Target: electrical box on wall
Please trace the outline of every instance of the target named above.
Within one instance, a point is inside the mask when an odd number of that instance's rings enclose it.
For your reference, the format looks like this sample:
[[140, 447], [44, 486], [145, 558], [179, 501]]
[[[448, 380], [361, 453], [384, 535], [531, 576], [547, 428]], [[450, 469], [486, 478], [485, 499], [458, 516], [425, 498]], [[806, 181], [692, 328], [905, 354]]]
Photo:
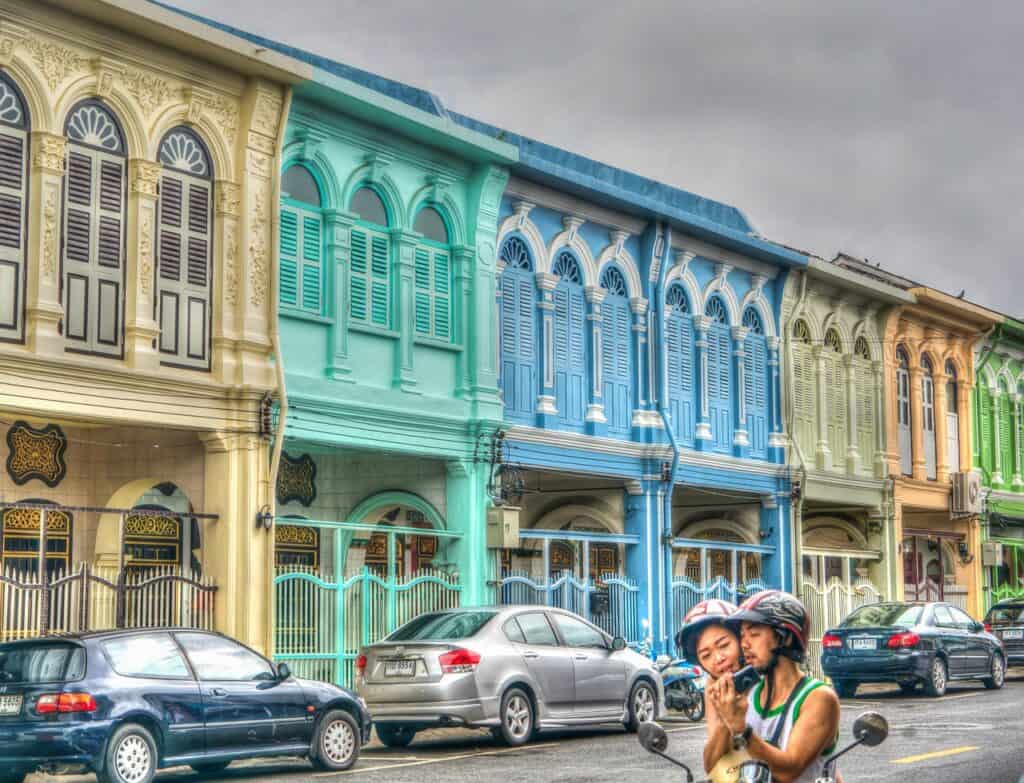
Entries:
[[514, 548], [519, 546], [519, 520], [520, 508], [516, 506], [492, 506], [487, 509], [487, 548], [502, 549]]
[[1002, 565], [1003, 561], [1003, 557], [1002, 544], [998, 542], [985, 542], [982, 546], [982, 565], [985, 567], [993, 567]]

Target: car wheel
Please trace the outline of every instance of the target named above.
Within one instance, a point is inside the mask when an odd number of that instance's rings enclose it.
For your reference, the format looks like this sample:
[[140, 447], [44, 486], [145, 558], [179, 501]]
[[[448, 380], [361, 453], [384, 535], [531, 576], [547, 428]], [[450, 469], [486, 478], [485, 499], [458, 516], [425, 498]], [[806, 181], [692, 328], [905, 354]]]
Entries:
[[151, 734], [143, 727], [136, 724], [126, 724], [117, 729], [110, 738], [104, 755], [102, 768], [97, 774], [98, 783], [151, 783], [155, 775], [158, 759], [156, 744]]
[[838, 696], [841, 698], [853, 698], [856, 694], [859, 684], [856, 680], [835, 680], [833, 683], [833, 688]]
[[529, 741], [533, 735], [535, 718], [533, 705], [527, 694], [519, 688], [510, 688], [502, 698], [500, 712], [501, 725], [499, 730], [501, 738], [505, 743], [511, 746], [520, 746]]
[[941, 658], [935, 657], [929, 671], [929, 676], [925, 683], [925, 692], [928, 696], [935, 697], [940, 697], [945, 694], [947, 686], [947, 670], [946, 665]]
[[386, 725], [375, 725], [376, 732], [379, 739], [385, 746], [393, 748], [403, 748], [408, 746], [413, 740], [416, 734], [416, 730], [408, 726], [396, 725]]
[[189, 765], [194, 772], [200, 775], [213, 775], [224, 771], [230, 765], [231, 761], [222, 761], [220, 762], [198, 763]]
[[343, 771], [353, 766], [359, 757], [360, 745], [360, 732], [355, 720], [350, 714], [342, 710], [332, 710], [322, 717], [315, 733], [310, 758], [315, 767], [323, 771]]
[[996, 652], [993, 656], [990, 668], [990, 677], [982, 679], [982, 681], [986, 689], [998, 689], [1002, 688], [1005, 682], [1005, 663], [1002, 656]]
[[627, 730], [631, 732], [637, 731], [641, 723], [655, 720], [657, 716], [657, 699], [655, 690], [647, 681], [641, 681], [634, 686], [630, 696], [627, 720], [625, 724]]

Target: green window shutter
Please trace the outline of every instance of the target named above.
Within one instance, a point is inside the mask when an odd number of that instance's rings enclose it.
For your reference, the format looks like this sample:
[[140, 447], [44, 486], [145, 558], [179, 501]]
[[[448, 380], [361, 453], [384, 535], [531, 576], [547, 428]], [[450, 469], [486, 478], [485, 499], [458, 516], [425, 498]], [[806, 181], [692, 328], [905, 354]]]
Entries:
[[450, 274], [451, 275], [449, 256], [444, 253], [434, 253], [434, 336], [447, 341], [451, 336]]
[[389, 309], [389, 243], [386, 237], [374, 236], [371, 239], [371, 274], [372, 278], [371, 295], [371, 319], [372, 323], [379, 326], [386, 327], [390, 326]]
[[1001, 461], [1001, 471], [1005, 485], [1010, 483], [1015, 468], [1011, 402], [1007, 394], [1003, 394], [999, 400], [999, 422]]
[[418, 334], [431, 335], [431, 267], [429, 251], [423, 248], [417, 248], [415, 252], [414, 278], [415, 290], [415, 327]]
[[982, 468], [991, 473], [994, 468], [994, 437], [992, 404], [988, 391], [980, 388], [978, 393], [979, 401], [980, 435], [979, 451]]
[[280, 220], [280, 303], [293, 306], [297, 305], [298, 287], [298, 261], [297, 257], [298, 241], [298, 216], [296, 212], [287, 208], [282, 208]]
[[322, 309], [321, 300], [321, 264], [322, 242], [321, 221], [319, 215], [304, 215], [302, 224], [303, 230], [302, 274], [301, 279], [301, 307], [320, 315]]
[[361, 230], [353, 228], [351, 232], [350, 277], [350, 318], [360, 322], [366, 322], [368, 318], [368, 240], [367, 234]]

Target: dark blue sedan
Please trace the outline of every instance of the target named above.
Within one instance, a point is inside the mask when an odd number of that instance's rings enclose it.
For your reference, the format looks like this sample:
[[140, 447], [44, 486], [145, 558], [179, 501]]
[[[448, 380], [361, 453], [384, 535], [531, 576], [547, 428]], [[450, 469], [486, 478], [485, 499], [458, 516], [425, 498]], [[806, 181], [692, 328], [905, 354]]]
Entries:
[[920, 684], [928, 695], [939, 696], [945, 694], [948, 682], [956, 680], [980, 680], [986, 688], [997, 689], [1004, 685], [1007, 661], [1002, 642], [958, 607], [943, 603], [887, 602], [860, 607], [848, 616], [840, 626], [828, 630], [822, 638], [822, 668], [841, 697], [852, 697], [861, 683], [897, 683], [905, 693], [913, 693]]
[[292, 678], [285, 663], [276, 666], [244, 645], [218, 634], [184, 629], [105, 632], [27, 640], [0, 645], [0, 783], [18, 783], [32, 770], [66, 771], [91, 770], [102, 783], [149, 783], [158, 768], [185, 764], [200, 772], [219, 772], [236, 759], [282, 755], [308, 756], [319, 769], [335, 771], [351, 768], [369, 737], [372, 719], [356, 695], [336, 686]]

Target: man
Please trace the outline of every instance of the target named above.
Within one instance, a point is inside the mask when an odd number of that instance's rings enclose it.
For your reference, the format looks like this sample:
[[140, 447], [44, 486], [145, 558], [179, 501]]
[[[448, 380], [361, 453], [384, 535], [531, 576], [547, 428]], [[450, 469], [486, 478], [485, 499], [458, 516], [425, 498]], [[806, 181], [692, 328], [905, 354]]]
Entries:
[[[738, 610], [734, 603], [713, 599], [696, 604], [685, 616], [682, 627], [675, 639], [680, 652], [688, 661], [698, 663], [706, 673], [711, 687], [726, 675], [736, 673], [743, 666], [738, 635], [726, 622]], [[706, 713], [707, 737], [704, 752], [704, 766], [713, 781], [729, 780], [728, 771], [750, 756], [734, 753], [732, 745], [732, 734], [723, 722], [716, 709], [708, 709]]]
[[780, 591], [766, 591], [748, 598], [729, 619], [729, 625], [739, 632], [742, 655], [764, 676], [748, 697], [735, 691], [731, 674], [726, 674], [708, 696], [732, 737], [732, 748], [746, 750], [752, 757], [768, 763], [774, 780], [780, 783], [811, 783], [825, 774], [825, 758], [834, 750], [838, 737], [840, 706], [835, 692], [821, 681], [806, 677], [799, 668], [805, 657], [810, 624], [806, 609], [796, 597]]

